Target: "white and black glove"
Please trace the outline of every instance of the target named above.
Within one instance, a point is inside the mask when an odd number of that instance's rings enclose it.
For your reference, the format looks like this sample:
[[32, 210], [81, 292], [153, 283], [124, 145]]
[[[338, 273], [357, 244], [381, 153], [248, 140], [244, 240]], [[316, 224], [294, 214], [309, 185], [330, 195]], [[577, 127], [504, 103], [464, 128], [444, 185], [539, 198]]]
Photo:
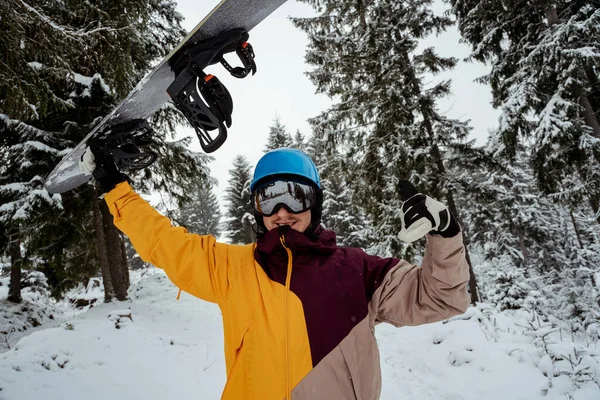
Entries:
[[409, 181], [400, 181], [400, 191], [406, 200], [401, 207], [401, 230], [398, 235], [403, 242], [410, 243], [425, 236], [428, 233], [440, 235], [443, 237], [453, 237], [460, 232], [460, 228], [457, 222], [446, 206], [440, 202], [430, 197], [417, 192], [414, 186]]
[[81, 157], [79, 164], [80, 169], [84, 171], [92, 174], [96, 181], [99, 190], [101, 194], [107, 193], [113, 189], [118, 184], [129, 180], [128, 176], [120, 172], [115, 163], [112, 155], [109, 150], [94, 143], [89, 143], [85, 152]]

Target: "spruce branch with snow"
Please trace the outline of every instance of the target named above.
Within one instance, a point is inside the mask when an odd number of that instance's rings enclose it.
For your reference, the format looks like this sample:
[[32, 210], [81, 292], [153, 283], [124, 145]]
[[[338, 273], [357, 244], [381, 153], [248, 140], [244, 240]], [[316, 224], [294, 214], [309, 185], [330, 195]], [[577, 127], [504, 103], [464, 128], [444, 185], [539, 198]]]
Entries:
[[531, 2], [523, 0], [450, 0], [461, 34], [472, 47], [472, 58], [491, 64], [491, 72], [480, 80], [491, 85], [494, 105], [502, 110], [499, 129], [496, 134], [496, 150], [513, 158], [521, 142], [533, 145], [530, 161], [534, 168], [537, 183], [544, 193], [551, 194], [563, 203], [578, 206], [587, 203], [595, 214], [600, 208], [600, 122], [600, 82], [598, 75], [600, 66], [600, 1], [586, 1]]
[[247, 159], [243, 156], [236, 156], [233, 161], [233, 165], [229, 172], [230, 176], [226, 190], [226, 210], [224, 218], [223, 233], [233, 244], [247, 244], [255, 241], [253, 209], [250, 200], [250, 183], [252, 176], [251, 167]]
[[[334, 105], [310, 121], [315, 132], [320, 131], [325, 143], [341, 146], [350, 167], [345, 174], [345, 180], [352, 183], [356, 201], [360, 201], [374, 223], [375, 242], [379, 250], [411, 259], [416, 253], [411, 247], [406, 247], [397, 237], [400, 227], [400, 206], [404, 200], [398, 188], [399, 180], [407, 180], [432, 197], [445, 200], [454, 216], [461, 218], [453, 194], [453, 179], [447, 170], [445, 150], [450, 143], [464, 142], [470, 130], [468, 123], [447, 118], [438, 112], [436, 102], [450, 93], [450, 82], [439, 81], [428, 84], [426, 78], [455, 67], [457, 60], [451, 57], [440, 57], [433, 48], [418, 49], [418, 40], [432, 34], [439, 34], [454, 23], [449, 17], [437, 15], [432, 11], [432, 0], [355, 2], [322, 0], [308, 1], [320, 14], [315, 17], [292, 19], [296, 25], [308, 34], [309, 40], [306, 60], [316, 68], [307, 74], [319, 91], [336, 100]], [[474, 302], [477, 298], [474, 274], [471, 289]]]
[[[121, 300], [127, 297], [128, 274], [122, 239], [112, 224], [104, 224], [108, 211], [98, 201], [92, 187], [86, 186], [60, 196], [50, 196], [43, 188], [44, 178], [65, 154], [91, 130], [133, 87], [157, 60], [167, 54], [185, 34], [181, 26], [182, 16], [176, 12], [174, 3], [162, 0], [132, 0], [118, 3], [65, 1], [29, 2], [25, 0], [10, 0], [0, 4], [0, 28], [5, 39], [0, 45], [1, 53], [13, 55], [0, 61], [0, 157], [4, 162], [0, 168], [0, 189], [3, 207], [0, 211], [2, 223], [13, 239], [13, 249], [18, 242], [24, 251], [12, 251], [16, 271], [22, 257], [37, 257], [32, 267], [43, 268], [48, 275], [55, 277], [49, 280], [57, 297], [67, 288], [96, 274], [100, 263], [106, 285], [115, 280], [115, 287], [106, 286], [107, 300], [114, 289]], [[155, 142], [156, 150], [164, 156], [158, 164], [134, 177], [142, 190], [162, 189], [173, 198], [184, 198], [187, 188], [209, 176], [206, 166], [210, 159], [187, 151], [180, 140], [172, 140], [178, 113], [168, 107], [157, 114], [153, 122], [159, 134]], [[109, 272], [109, 264], [121, 267]]]

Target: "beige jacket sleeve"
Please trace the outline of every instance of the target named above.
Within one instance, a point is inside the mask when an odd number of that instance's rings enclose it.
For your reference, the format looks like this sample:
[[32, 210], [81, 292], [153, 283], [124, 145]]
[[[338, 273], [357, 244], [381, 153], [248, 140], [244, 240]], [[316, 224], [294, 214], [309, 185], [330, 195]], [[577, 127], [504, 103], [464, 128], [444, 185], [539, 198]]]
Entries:
[[467, 286], [470, 277], [468, 264], [465, 258], [465, 252], [461, 233], [452, 238], [445, 238], [435, 235], [427, 235], [427, 245], [421, 268], [402, 260], [386, 274], [377, 290], [373, 294], [369, 308], [371, 318], [376, 322], [387, 322], [395, 326], [418, 325], [440, 321], [465, 312], [469, 305]]

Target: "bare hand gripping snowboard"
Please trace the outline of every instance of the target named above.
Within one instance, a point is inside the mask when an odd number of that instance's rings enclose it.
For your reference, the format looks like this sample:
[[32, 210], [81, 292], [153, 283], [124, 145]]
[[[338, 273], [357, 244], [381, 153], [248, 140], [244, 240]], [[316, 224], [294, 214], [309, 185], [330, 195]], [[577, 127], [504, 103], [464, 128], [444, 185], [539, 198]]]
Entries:
[[[227, 127], [231, 127], [231, 118], [233, 103], [228, 91], [215, 76], [203, 73], [203, 69], [210, 65], [220, 62], [234, 77], [243, 78], [256, 72], [253, 49], [248, 42], [248, 32], [287, 0], [223, 0], [203, 19], [171, 53], [132, 90], [125, 100], [108, 115], [67, 155], [63, 158], [50, 174], [45, 183], [46, 190], [51, 193], [62, 193], [73, 189], [89, 181], [92, 175], [79, 169], [79, 161], [89, 142], [94, 141], [111, 150], [118, 167], [125, 170], [146, 168], [156, 160], [156, 153], [139, 149], [151, 144], [152, 130], [146, 120], [170, 100], [185, 116], [196, 132], [203, 150], [209, 153], [219, 148], [227, 138]], [[233, 67], [224, 60], [223, 54], [236, 52], [243, 66]]]

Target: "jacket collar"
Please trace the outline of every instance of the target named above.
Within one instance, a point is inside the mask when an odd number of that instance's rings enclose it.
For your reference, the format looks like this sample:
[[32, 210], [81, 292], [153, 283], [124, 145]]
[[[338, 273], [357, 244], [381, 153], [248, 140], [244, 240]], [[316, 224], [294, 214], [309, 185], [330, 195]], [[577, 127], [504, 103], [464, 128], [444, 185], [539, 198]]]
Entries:
[[273, 229], [264, 234], [257, 242], [257, 251], [264, 257], [270, 258], [283, 256], [287, 257], [287, 253], [281, 242], [281, 237], [284, 237], [285, 244], [292, 252], [295, 261], [300, 261], [306, 256], [311, 257], [317, 255], [324, 255], [331, 254], [337, 249], [335, 232], [323, 228], [319, 225], [315, 230], [315, 234], [319, 238], [312, 240], [305, 234], [292, 229], [289, 227], [285, 226]]

